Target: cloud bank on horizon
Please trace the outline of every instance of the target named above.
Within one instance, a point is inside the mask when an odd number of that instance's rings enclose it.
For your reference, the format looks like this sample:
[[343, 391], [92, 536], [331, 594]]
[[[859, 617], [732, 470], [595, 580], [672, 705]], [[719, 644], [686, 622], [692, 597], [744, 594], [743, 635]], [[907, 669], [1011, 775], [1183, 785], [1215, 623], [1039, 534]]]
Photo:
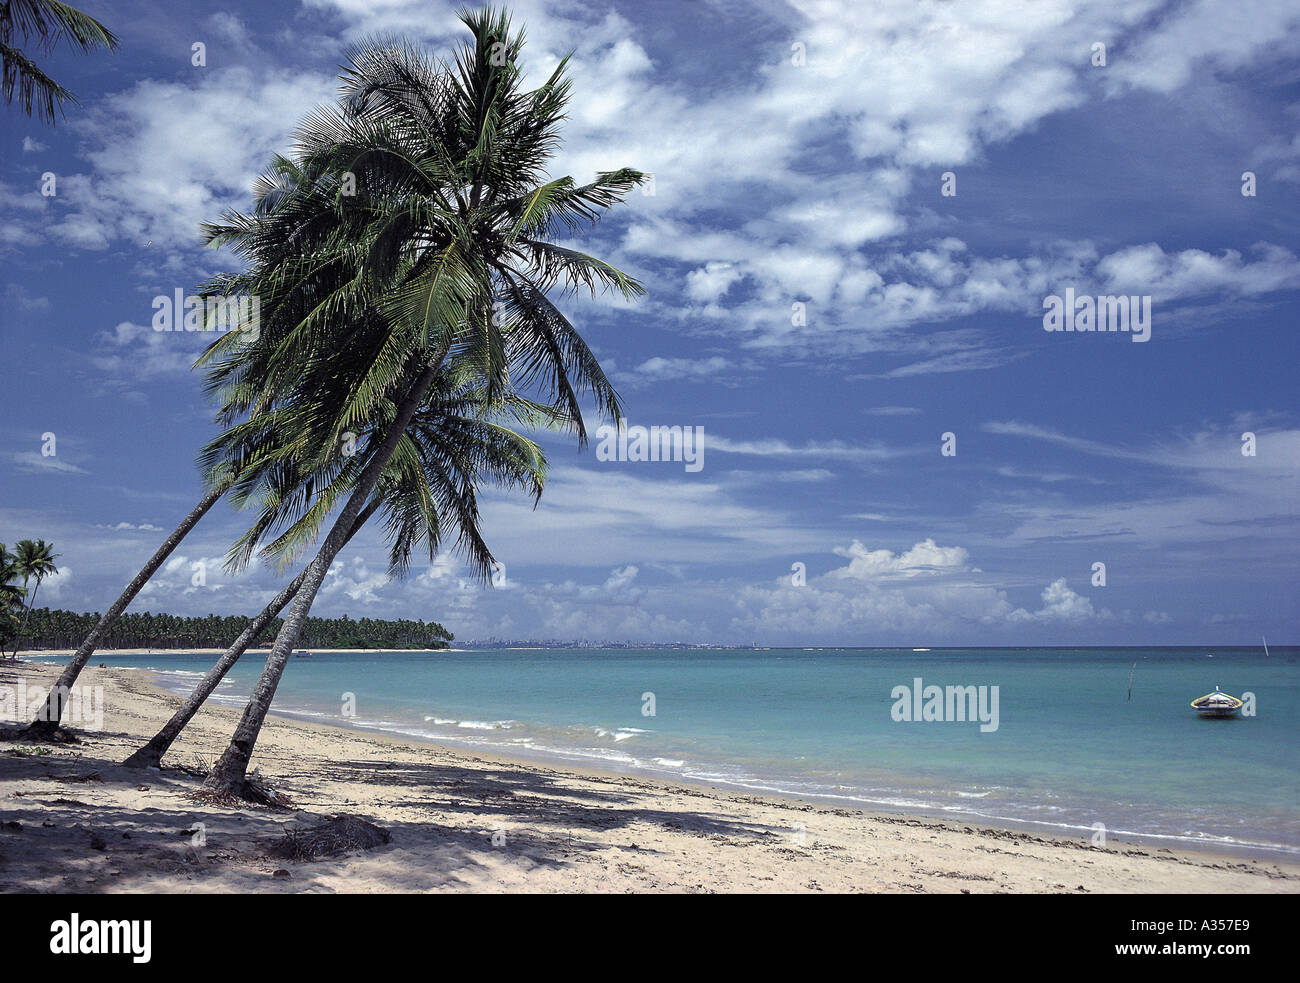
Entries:
[[[671, 461], [604, 460], [547, 436], [553, 472], [541, 504], [490, 496], [483, 527], [506, 572], [495, 589], [471, 582], [451, 555], [390, 582], [378, 531], [361, 534], [333, 567], [316, 613], [436, 618], [464, 639], [591, 639], [780, 644], [1066, 644], [1296, 641], [1299, 444], [1294, 313], [1300, 286], [1300, 104], [1295, 101], [1300, 12], [1293, 3], [887, 2], [858, 5], [807, 0], [595, 5], [556, 1], [511, 4], [528, 34], [524, 69], [539, 80], [570, 50], [575, 88], [565, 138], [551, 171], [581, 179], [624, 164], [650, 172], [654, 181], [601, 224], [593, 244], [650, 288], [643, 299], [564, 301], [625, 397], [630, 425], [704, 428], [704, 468], [694, 473]], [[54, 130], [9, 113], [0, 170], [0, 249], [7, 269], [2, 341], [11, 408], [3, 427], [0, 541], [39, 536], [56, 543], [70, 572], [49, 585], [52, 604], [101, 611], [198, 495], [192, 456], [211, 428], [192, 363], [204, 339], [150, 328], [151, 298], [191, 287], [237, 259], [199, 247], [198, 224], [250, 201], [250, 183], [271, 154], [288, 148], [297, 119], [334, 94], [335, 70], [349, 44], [371, 33], [399, 33], [446, 54], [462, 35], [453, 4], [420, 0], [309, 0], [276, 8], [238, 1], [220, 11], [83, 3], [124, 39], [117, 56], [54, 61], [83, 104]], [[242, 518], [228, 509], [207, 518], [131, 609], [255, 614], [279, 583], [269, 568], [224, 575], [219, 563]], [[1123, 330], [1044, 331], [1050, 297], [1088, 298], [1071, 328], [1124, 317]], [[1141, 299], [1151, 311], [1146, 344], [1129, 327]], [[58, 454], [42, 454], [43, 434], [57, 434]], [[209, 570], [203, 588], [190, 583], [195, 562]], [[191, 64], [193, 43], [205, 44], [206, 64]]]

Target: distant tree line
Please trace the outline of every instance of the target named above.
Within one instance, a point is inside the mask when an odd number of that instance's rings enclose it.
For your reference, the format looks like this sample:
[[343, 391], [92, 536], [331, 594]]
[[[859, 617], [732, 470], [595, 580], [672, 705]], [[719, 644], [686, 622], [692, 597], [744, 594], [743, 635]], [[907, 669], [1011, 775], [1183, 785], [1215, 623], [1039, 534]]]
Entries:
[[[102, 649], [136, 649], [227, 648], [252, 621], [251, 617], [207, 615], [202, 618], [145, 612], [123, 614], [105, 638]], [[375, 649], [386, 648], [445, 649], [455, 636], [438, 623], [404, 619], [392, 620], [365, 618], [353, 620], [346, 614], [338, 618], [308, 617], [299, 645], [306, 648]], [[22, 642], [24, 649], [74, 649], [102, 617], [98, 612], [80, 614], [64, 610], [41, 608], [30, 611]], [[253, 644], [270, 646], [283, 624], [278, 617], [269, 623]]]

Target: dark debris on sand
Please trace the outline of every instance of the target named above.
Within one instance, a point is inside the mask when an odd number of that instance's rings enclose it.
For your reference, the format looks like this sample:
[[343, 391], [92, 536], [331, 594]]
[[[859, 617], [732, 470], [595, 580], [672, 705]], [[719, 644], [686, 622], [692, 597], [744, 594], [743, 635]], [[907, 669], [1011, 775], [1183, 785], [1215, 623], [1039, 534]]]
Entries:
[[192, 800], [210, 806], [221, 806], [240, 808], [251, 805], [262, 806], [277, 810], [290, 810], [293, 806], [292, 800], [284, 793], [248, 778], [244, 783], [241, 794], [232, 794], [217, 792], [201, 787], [185, 795]]
[[286, 830], [283, 838], [270, 844], [268, 851], [269, 855], [295, 861], [308, 861], [341, 856], [354, 850], [367, 850], [389, 843], [392, 838], [387, 831], [369, 822], [353, 816], [336, 815], [314, 825]]

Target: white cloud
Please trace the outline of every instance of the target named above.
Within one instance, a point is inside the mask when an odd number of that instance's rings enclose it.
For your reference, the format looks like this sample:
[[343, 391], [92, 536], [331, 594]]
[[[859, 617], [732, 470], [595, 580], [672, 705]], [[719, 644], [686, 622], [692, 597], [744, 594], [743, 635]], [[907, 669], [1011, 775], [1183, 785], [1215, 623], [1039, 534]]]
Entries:
[[[1042, 592], [1043, 607], [1032, 613], [1019, 608], [1007, 617], [1011, 622], [1034, 621], [1053, 621], [1076, 622], [1086, 621], [1098, 616], [1094, 610], [1090, 600], [1080, 595], [1069, 587], [1065, 578], [1059, 578], [1047, 586]], [[1110, 617], [1109, 612], [1105, 612], [1105, 616]]]
[[[200, 222], [215, 220], [226, 207], [249, 207], [251, 182], [274, 152], [284, 152], [295, 124], [314, 105], [331, 100], [335, 83], [328, 77], [274, 69], [237, 67], [198, 70], [184, 82], [144, 80], [103, 100], [97, 113], [75, 123], [93, 169], [90, 174], [61, 175], [55, 205], [60, 218], [47, 228], [57, 240], [81, 249], [102, 250], [123, 239], [142, 247], [147, 240], [172, 249], [198, 249]], [[211, 22], [228, 35], [240, 23], [230, 15], [220, 15]]]
[[851, 559], [849, 565], [832, 573], [835, 577], [875, 581], [898, 578], [908, 578], [967, 570], [968, 553], [962, 547], [940, 547], [930, 538], [897, 555], [886, 549], [869, 550], [857, 539], [847, 547], [835, 547], [834, 554]]
[[685, 293], [689, 298], [698, 302], [709, 303], [718, 301], [742, 275], [733, 264], [722, 262], [709, 262], [702, 267], [687, 274]]
[[196, 555], [192, 557], [185, 555], [172, 555], [139, 592], [142, 598], [170, 603], [186, 598], [196, 599], [211, 596], [237, 585], [243, 588], [251, 585], [249, 575], [242, 572], [233, 574], [224, 569], [225, 557], [217, 555]]
[[1230, 6], [1211, 0], [1194, 0], [1168, 7], [1168, 14], [1151, 30], [1139, 37], [1112, 66], [1116, 83], [1168, 94], [1187, 84], [1195, 73], [1224, 73], [1236, 71], [1261, 60], [1294, 56], [1300, 48], [1297, 31], [1300, 26], [1300, 10], [1285, 0], [1247, 0]]
[[644, 361], [633, 370], [629, 377], [639, 382], [664, 381], [689, 381], [702, 379], [714, 376], [728, 369], [731, 363], [725, 358], [720, 356], [712, 356], [704, 358], [671, 358], [656, 356]]
[[379, 592], [393, 581], [386, 569], [373, 569], [363, 557], [354, 555], [346, 558], [340, 558], [333, 563], [321, 588], [321, 595], [327, 598], [331, 595], [343, 594], [355, 602], [374, 604], [380, 600]]
[[[1260, 295], [1296, 285], [1300, 265], [1287, 249], [1261, 244], [1253, 260], [1192, 249], [1165, 255], [1158, 245], [1123, 247], [1099, 263], [1092, 246], [1049, 245], [1026, 257], [974, 257], [958, 239], [942, 239], [925, 249], [868, 256], [862, 248], [905, 232], [913, 185], [922, 175], [976, 161], [986, 149], [1025, 133], [1055, 112], [1124, 90], [1172, 91], [1199, 70], [1220, 71], [1284, 55], [1298, 45], [1283, 29], [1297, 20], [1286, 4], [1255, 4], [1240, 18], [1202, 2], [1173, 15], [1152, 0], [1123, 5], [1062, 0], [1010, 6], [988, 0], [934, 5], [894, 2], [846, 7], [831, 0], [797, 0], [767, 12], [807, 49], [807, 64], [794, 67], [787, 43], [754, 52], [752, 65], [733, 65], [728, 85], [687, 92], [671, 64], [656, 64], [633, 20], [577, 4], [523, 0], [512, 12], [528, 28], [525, 73], [537, 82], [571, 46], [575, 97], [554, 171], [587, 179], [597, 170], [629, 163], [654, 172], [656, 195], [636, 195], [604, 225], [623, 234], [619, 261], [634, 268], [651, 259], [691, 265], [680, 282], [686, 304], [652, 296], [637, 309], [727, 336], [755, 351], [889, 352], [908, 360], [881, 373], [887, 379], [987, 369], [1024, 354], [974, 338], [917, 351], [913, 328], [987, 311], [1031, 315], [1056, 284], [1139, 282], [1164, 299], [1219, 293]], [[308, 107], [333, 97], [334, 80], [319, 74], [235, 67], [208, 69], [183, 82], [146, 81], [108, 98], [103, 116], [80, 123], [94, 173], [66, 176], [48, 233], [79, 248], [102, 249], [119, 239], [193, 247], [198, 223], [232, 204], [247, 205], [249, 182]], [[338, 14], [347, 38], [394, 30], [442, 47], [465, 36], [452, 5], [413, 0], [311, 0], [308, 6]], [[219, 13], [206, 26], [231, 44], [249, 44], [248, 28], [233, 14]], [[1100, 77], [1088, 61], [1089, 45], [1099, 39], [1124, 47]], [[704, 205], [714, 211], [755, 216], [726, 231], [700, 219]], [[838, 172], [808, 165], [828, 141], [843, 155]], [[0, 225], [0, 240], [21, 244], [33, 237], [26, 222]], [[646, 377], [692, 372], [669, 358], [644, 364]], [[808, 325], [790, 325], [792, 298], [810, 301]], [[696, 370], [702, 377], [722, 370], [708, 358]], [[726, 303], [742, 280], [749, 289], [739, 303]]]
[[1258, 257], [1255, 261], [1245, 260], [1237, 250], [1227, 250], [1219, 257], [1198, 249], [1190, 249], [1168, 254], [1154, 242], [1118, 250], [1099, 261], [1096, 270], [1107, 294], [1121, 292], [1151, 295], [1154, 300], [1186, 299], [1213, 293], [1246, 296], [1300, 288], [1300, 262], [1289, 249], [1264, 243], [1258, 244], [1250, 250]]
[[91, 356], [91, 363], [97, 370], [118, 381], [131, 380], [146, 380], [166, 375], [185, 376], [191, 373], [193, 364], [214, 336], [206, 333], [175, 331], [156, 331], [150, 326], [123, 320], [111, 330], [98, 334], [99, 353]]
[[923, 410], [917, 407], [907, 406], [879, 406], [862, 409], [862, 412], [868, 415], [881, 416], [894, 416], [917, 415], [923, 413]]
[[759, 484], [773, 481], [794, 483], [805, 482], [820, 482], [835, 478], [835, 473], [825, 468], [811, 468], [760, 472], [744, 470], [734, 470], [728, 473], [730, 477]]
[[67, 462], [55, 456], [43, 456], [40, 452], [34, 451], [16, 452], [11, 458], [19, 470], [30, 473], [50, 473], [83, 475], [90, 473], [81, 467]]
[[73, 571], [71, 567], [64, 565], [59, 567], [58, 571], [42, 580], [36, 600], [40, 602], [59, 600], [72, 583]]
[[848, 444], [841, 441], [822, 441], [795, 445], [778, 438], [731, 439], [705, 432], [705, 447], [707, 452], [779, 458], [814, 458], [828, 460], [881, 461], [905, 455], [912, 452], [891, 449], [878, 442], [861, 445]]

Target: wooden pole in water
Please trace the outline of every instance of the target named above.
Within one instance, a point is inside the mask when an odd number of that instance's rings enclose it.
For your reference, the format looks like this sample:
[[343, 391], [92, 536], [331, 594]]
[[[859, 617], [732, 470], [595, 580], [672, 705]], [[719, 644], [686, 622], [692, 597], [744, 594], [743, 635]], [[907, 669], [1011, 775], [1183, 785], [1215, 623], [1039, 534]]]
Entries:
[[1130, 678], [1128, 690], [1128, 700], [1131, 701], [1131, 695], [1134, 675], [1136, 667], [1136, 660], [1133, 664], [1130, 675]]

